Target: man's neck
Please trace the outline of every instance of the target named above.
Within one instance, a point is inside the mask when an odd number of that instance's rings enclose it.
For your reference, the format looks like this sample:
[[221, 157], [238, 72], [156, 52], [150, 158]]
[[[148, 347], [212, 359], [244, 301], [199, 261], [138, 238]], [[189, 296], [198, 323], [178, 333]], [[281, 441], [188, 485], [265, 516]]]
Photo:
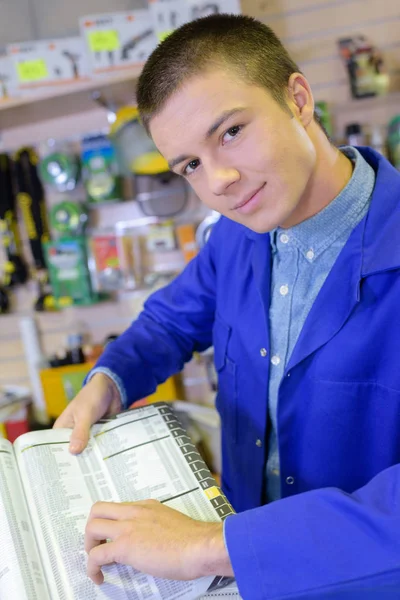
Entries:
[[353, 167], [351, 160], [330, 143], [323, 132], [317, 124], [313, 122], [310, 127], [308, 132], [316, 150], [316, 163], [314, 171], [301, 200], [294, 211], [281, 227], [286, 228], [292, 227], [310, 218], [325, 208], [331, 201], [335, 199], [348, 183], [352, 175]]

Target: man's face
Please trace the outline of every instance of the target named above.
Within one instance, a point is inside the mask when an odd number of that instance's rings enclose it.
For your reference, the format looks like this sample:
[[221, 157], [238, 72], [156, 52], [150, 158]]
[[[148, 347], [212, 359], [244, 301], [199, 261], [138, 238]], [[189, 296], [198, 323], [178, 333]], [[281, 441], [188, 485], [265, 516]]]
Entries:
[[189, 80], [182, 88], [173, 95], [162, 110], [150, 121], [150, 131], [156, 146], [168, 161], [173, 171], [184, 176], [202, 201], [210, 208], [257, 232], [267, 232], [279, 225], [285, 227], [301, 221], [302, 202], [307, 195], [307, 190], [316, 162], [316, 153], [296, 105], [296, 99], [289, 99], [288, 104], [294, 116], [285, 111], [269, 94], [265, 89], [244, 82], [231, 72], [223, 70], [213, 70]]

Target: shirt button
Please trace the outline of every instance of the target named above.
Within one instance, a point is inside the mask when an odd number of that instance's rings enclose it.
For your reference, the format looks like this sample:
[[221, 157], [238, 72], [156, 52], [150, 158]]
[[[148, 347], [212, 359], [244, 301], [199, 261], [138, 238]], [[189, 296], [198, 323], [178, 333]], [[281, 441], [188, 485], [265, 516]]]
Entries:
[[279, 365], [280, 363], [280, 357], [278, 355], [274, 355], [271, 359], [271, 363], [275, 366]]
[[261, 348], [260, 350], [260, 354], [263, 358], [264, 357], [267, 355], [267, 351], [266, 348]]
[[309, 249], [306, 254], [306, 258], [311, 261], [313, 260], [315, 255], [313, 250], [311, 249]]
[[256, 440], [256, 445], [257, 447], [261, 447], [262, 445], [262, 441], [259, 439]]
[[289, 475], [286, 479], [286, 484], [289, 485], [293, 485], [295, 480], [294, 481], [294, 477], [290, 476]]
[[284, 296], [285, 296], [289, 293], [289, 289], [287, 285], [282, 285], [279, 290], [281, 295]]
[[287, 244], [289, 241], [289, 236], [286, 234], [281, 234], [280, 236], [280, 240], [283, 244]]

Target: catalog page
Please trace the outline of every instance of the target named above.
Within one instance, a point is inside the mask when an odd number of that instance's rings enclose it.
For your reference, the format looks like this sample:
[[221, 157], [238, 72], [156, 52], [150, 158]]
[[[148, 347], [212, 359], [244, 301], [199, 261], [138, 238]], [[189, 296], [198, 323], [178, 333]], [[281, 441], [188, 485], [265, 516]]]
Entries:
[[232, 507], [220, 491], [200, 455], [175, 415], [167, 405], [161, 403], [129, 411], [104, 424], [96, 425], [92, 428], [93, 435], [105, 465], [109, 472], [120, 501], [129, 501], [153, 498], [198, 520], [211, 521], [218, 521], [233, 513]]
[[[168, 405], [161, 403], [130, 411], [121, 415], [105, 424], [93, 426], [92, 431], [103, 460], [109, 472], [117, 493], [119, 502], [134, 501], [149, 498], [153, 498], [197, 520], [210, 521], [220, 521], [234, 511], [215, 483], [206, 465], [177, 418]], [[180, 583], [181, 589], [187, 588], [187, 593], [195, 598], [204, 592], [205, 579], [196, 582]], [[208, 579], [208, 585], [222, 584], [221, 578]], [[159, 580], [156, 584], [162, 597], [164, 597], [163, 583]]]
[[51, 598], [66, 600], [95, 600], [104, 598], [142, 600], [152, 597], [156, 599], [195, 598], [205, 593], [214, 579], [206, 578], [192, 582], [172, 582], [149, 577], [123, 565], [112, 565], [104, 568], [105, 583], [96, 587], [86, 575], [86, 554], [84, 550], [84, 530], [92, 504], [96, 501], [133, 501], [145, 498], [157, 499], [197, 519], [217, 520], [232, 509], [219, 492], [201, 460], [184, 431], [177, 428], [178, 422], [168, 415], [160, 414], [160, 408], [144, 407], [127, 413], [123, 416], [92, 428], [94, 435], [85, 451], [80, 456], [72, 456], [68, 450], [70, 430], [54, 430], [28, 433], [18, 439], [14, 446], [32, 517], [50, 589]]
[[0, 438], [0, 538], [1, 542], [0, 561], [0, 600], [16, 599], [21, 600], [45, 600], [49, 598], [38, 552], [19, 476], [13, 448], [10, 442]]

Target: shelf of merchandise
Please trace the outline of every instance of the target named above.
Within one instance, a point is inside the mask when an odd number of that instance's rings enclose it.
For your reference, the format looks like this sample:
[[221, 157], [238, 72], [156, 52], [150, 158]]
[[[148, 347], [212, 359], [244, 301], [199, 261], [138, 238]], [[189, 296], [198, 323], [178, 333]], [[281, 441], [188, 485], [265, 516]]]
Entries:
[[141, 71], [142, 66], [133, 66], [122, 71], [118, 71], [76, 82], [54, 86], [41, 87], [31, 92], [25, 91], [18, 97], [0, 100], [0, 133], [6, 130], [25, 126], [37, 122], [55, 119], [75, 114], [80, 114], [95, 110], [106, 112], [104, 108], [99, 107], [91, 97], [91, 92], [99, 91], [106, 100], [117, 106], [134, 101], [136, 83]]
[[70, 83], [62, 83], [55, 85], [43, 86], [30, 90], [24, 90], [23, 95], [12, 98], [0, 100], [0, 112], [42, 101], [67, 96], [71, 97], [82, 92], [87, 92], [108, 87], [117, 84], [132, 81], [138, 78], [141, 71], [141, 67], [130, 67], [120, 71], [111, 72], [106, 75], [89, 78]]

